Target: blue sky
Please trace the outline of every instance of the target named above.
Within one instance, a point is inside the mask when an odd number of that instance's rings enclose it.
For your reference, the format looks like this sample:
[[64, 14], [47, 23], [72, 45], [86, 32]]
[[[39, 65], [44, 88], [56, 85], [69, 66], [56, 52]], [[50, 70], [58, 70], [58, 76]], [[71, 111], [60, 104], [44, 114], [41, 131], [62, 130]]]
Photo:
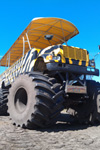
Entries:
[[[56, 17], [63, 18], [73, 23], [78, 29], [80, 33], [75, 37], [70, 40], [69, 39], [68, 45], [75, 46], [82, 48], [84, 48], [88, 50], [91, 58], [97, 53], [99, 52], [98, 45], [100, 45], [100, 0], [40, 0], [36, 1], [32, 0], [3, 0], [5, 1], [0, 1], [0, 56], [3, 56], [6, 52], [11, 46], [21, 33], [26, 27], [33, 18], [38, 17]], [[96, 67], [100, 69], [99, 61], [100, 59], [100, 54], [96, 59]], [[95, 77], [96, 80], [100, 80], [100, 78]]]

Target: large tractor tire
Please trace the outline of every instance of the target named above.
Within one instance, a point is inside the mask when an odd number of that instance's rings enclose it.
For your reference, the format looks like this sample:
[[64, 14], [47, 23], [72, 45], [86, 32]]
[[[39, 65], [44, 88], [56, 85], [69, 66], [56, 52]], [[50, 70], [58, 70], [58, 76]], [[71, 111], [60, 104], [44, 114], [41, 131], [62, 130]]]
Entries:
[[100, 122], [100, 83], [95, 81], [87, 81], [87, 87], [88, 87], [87, 91], [90, 98], [91, 101], [92, 99], [92, 113], [90, 115], [90, 123], [94, 123], [98, 121]]
[[8, 98], [7, 98], [9, 91], [8, 93], [8, 89], [2, 89], [1, 87], [0, 92], [0, 116], [4, 115], [8, 115], [7, 110], [7, 106]]
[[86, 124], [93, 124], [99, 121], [100, 123], [100, 83], [93, 81], [89, 80], [91, 81], [87, 81], [87, 93], [89, 97], [89, 98], [84, 101], [85, 102], [78, 105], [79, 106], [74, 107], [74, 115], [79, 123]]
[[10, 117], [15, 125], [18, 126], [29, 128], [40, 127], [46, 127], [52, 124], [55, 120], [55, 119], [63, 108], [63, 92], [64, 91], [60, 90], [61, 85], [57, 83], [55, 78], [48, 77], [47, 75], [43, 75], [42, 73], [34, 72], [31, 73], [23, 74], [18, 77], [12, 85], [9, 91], [8, 100], [8, 112], [10, 116]]

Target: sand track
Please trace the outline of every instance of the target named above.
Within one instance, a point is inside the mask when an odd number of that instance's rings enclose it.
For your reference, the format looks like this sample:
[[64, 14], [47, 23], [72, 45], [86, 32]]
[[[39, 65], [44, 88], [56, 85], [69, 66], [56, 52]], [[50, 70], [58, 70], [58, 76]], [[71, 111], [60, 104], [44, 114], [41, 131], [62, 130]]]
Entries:
[[59, 118], [59, 120], [56, 125], [46, 129], [36, 130], [31, 130], [23, 129], [19, 127], [16, 127], [11, 124], [11, 120], [9, 120], [9, 117], [5, 117], [3, 116], [0, 117], [0, 150], [85, 150], [100, 150], [100, 126], [98, 125], [94, 126], [80, 125], [79, 124], [74, 122], [70, 124], [65, 122], [68, 120], [68, 115], [62, 114]]

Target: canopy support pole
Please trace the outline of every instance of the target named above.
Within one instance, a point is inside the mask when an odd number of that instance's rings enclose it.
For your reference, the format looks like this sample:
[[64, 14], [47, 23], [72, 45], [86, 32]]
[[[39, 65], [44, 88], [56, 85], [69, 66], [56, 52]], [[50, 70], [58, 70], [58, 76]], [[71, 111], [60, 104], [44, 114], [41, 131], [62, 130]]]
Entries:
[[24, 57], [25, 49], [25, 40], [23, 35], [23, 55]]
[[30, 41], [29, 40], [28, 34], [26, 32], [26, 36], [27, 40], [26, 43], [27, 41], [30, 49], [31, 49]]
[[10, 51], [9, 54], [8, 63], [8, 67], [10, 67]]
[[29, 49], [31, 49], [31, 47], [28, 35], [26, 32], [26, 36], [27, 40], [25, 41], [24, 35], [23, 38], [23, 57], [25, 53], [25, 43], [27, 42], [29, 46]]

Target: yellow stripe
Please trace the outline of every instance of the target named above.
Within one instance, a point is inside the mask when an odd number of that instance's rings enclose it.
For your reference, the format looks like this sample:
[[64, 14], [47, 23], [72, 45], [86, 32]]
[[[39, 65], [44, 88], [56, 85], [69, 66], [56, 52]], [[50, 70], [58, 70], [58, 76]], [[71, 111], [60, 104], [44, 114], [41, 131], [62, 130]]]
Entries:
[[70, 57], [69, 59], [69, 64], [73, 64], [73, 63]]
[[66, 63], [66, 60], [63, 53], [63, 51], [60, 47], [60, 50], [58, 54], [62, 55], [61, 56], [61, 59], [62, 63]]
[[58, 60], [54, 60], [56, 62], [60, 62]]
[[82, 61], [80, 60], [78, 65], [82, 66], [80, 65], [82, 65]]

